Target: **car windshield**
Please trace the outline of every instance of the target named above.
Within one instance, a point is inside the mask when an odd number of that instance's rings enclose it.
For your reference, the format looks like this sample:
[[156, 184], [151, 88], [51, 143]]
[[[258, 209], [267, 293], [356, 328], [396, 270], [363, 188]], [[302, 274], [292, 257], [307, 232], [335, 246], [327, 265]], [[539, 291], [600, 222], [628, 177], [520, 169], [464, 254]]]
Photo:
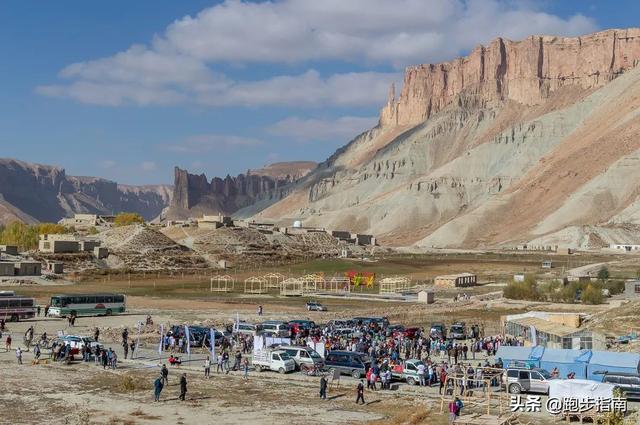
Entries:
[[280, 356], [282, 360], [287, 360], [291, 359], [291, 357], [287, 352], [284, 352], [280, 353]]
[[551, 379], [551, 374], [547, 371], [543, 369], [534, 369], [538, 372], [546, 379]]
[[312, 351], [309, 353], [311, 358], [316, 359], [320, 359], [322, 358], [316, 351]]

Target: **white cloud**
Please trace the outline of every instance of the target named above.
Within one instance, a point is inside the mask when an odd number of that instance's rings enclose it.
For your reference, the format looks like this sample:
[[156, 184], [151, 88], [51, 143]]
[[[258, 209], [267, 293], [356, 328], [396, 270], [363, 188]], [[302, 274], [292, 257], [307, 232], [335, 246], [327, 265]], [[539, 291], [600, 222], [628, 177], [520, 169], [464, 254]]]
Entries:
[[267, 132], [273, 135], [292, 139], [299, 142], [318, 141], [336, 141], [343, 142], [354, 137], [363, 131], [374, 126], [377, 123], [378, 117], [363, 117], [345, 116], [334, 120], [312, 119], [301, 119], [297, 117], [290, 117], [280, 121], [267, 128]]
[[520, 39], [532, 34], [576, 35], [596, 29], [594, 20], [578, 14], [565, 19], [540, 10], [535, 2], [500, 0], [328, 0], [318, 1], [286, 0], [258, 3], [229, 0], [206, 9], [193, 17], [187, 16], [172, 23], [148, 45], [135, 45], [110, 57], [71, 64], [63, 69], [58, 76], [67, 82], [37, 87], [36, 93], [48, 96], [70, 98], [83, 103], [114, 106], [123, 104], [162, 105], [186, 102], [215, 106], [295, 105], [300, 106], [356, 106], [382, 104], [389, 83], [397, 79], [396, 73], [362, 72], [322, 76], [312, 69], [299, 75], [278, 75], [255, 81], [238, 81], [213, 71], [217, 64], [315, 63], [325, 61], [401, 67], [417, 63], [432, 63], [450, 59], [498, 36]]
[[157, 165], [155, 162], [151, 161], [143, 161], [140, 165], [141, 170], [145, 172], [151, 172], [156, 170], [157, 169]]
[[263, 143], [258, 139], [231, 135], [211, 134], [201, 134], [192, 136], [181, 142], [173, 144], [169, 144], [161, 146], [164, 150], [172, 152], [186, 154], [200, 154], [214, 151], [223, 148], [249, 147], [261, 145]]

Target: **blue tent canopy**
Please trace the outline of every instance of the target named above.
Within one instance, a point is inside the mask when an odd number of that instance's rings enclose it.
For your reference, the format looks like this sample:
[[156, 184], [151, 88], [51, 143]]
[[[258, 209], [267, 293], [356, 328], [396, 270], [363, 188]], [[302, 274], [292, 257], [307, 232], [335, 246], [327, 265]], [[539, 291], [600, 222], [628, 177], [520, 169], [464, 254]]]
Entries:
[[540, 360], [540, 367], [550, 372], [556, 367], [558, 368], [560, 378], [566, 378], [569, 373], [574, 372], [577, 379], [586, 379], [587, 375], [587, 364], [591, 357], [591, 350], [585, 350], [550, 349], [546, 348]]
[[544, 347], [537, 347], [505, 346], [500, 346], [495, 356], [496, 359], [501, 358], [505, 367], [524, 366], [526, 365], [534, 367], [539, 367], [539, 359], [541, 356], [540, 351], [544, 351]]
[[640, 373], [640, 353], [624, 353], [600, 351], [592, 351], [592, 355], [588, 365], [588, 379], [599, 381], [602, 381], [602, 375], [594, 373], [599, 371], [636, 373]]

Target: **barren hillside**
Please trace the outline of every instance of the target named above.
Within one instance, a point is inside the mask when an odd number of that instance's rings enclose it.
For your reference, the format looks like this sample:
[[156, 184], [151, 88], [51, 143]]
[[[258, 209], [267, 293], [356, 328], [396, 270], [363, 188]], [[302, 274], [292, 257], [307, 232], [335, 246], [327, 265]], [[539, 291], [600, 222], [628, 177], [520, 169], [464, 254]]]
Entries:
[[[562, 240], [551, 235], [576, 226], [597, 226], [614, 239], [616, 234], [606, 229], [640, 221], [638, 190], [640, 149], [640, 69], [640, 29], [611, 30], [575, 38], [534, 36], [522, 41], [497, 40], [472, 52], [469, 56], [446, 63], [408, 67], [403, 86], [397, 98], [393, 88], [376, 127], [358, 136], [295, 186], [283, 200], [265, 200], [242, 210], [240, 214], [279, 221], [303, 219], [306, 224], [374, 233], [383, 243], [429, 247], [471, 247], [508, 245], [535, 240]], [[626, 238], [640, 238], [634, 227], [627, 227]], [[570, 247], [575, 240], [564, 239]]]

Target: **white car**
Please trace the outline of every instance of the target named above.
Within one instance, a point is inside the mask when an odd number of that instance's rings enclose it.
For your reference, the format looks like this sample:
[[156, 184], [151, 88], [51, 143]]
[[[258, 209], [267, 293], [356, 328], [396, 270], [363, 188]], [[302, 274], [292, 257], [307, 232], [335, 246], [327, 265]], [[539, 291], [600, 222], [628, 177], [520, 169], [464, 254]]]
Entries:
[[80, 350], [85, 346], [89, 346], [92, 349], [97, 346], [102, 346], [92, 338], [74, 335], [64, 335], [66, 336], [59, 337], [54, 340], [57, 343], [61, 342], [73, 348]]
[[296, 370], [296, 364], [286, 351], [277, 349], [273, 351], [269, 350], [265, 350], [255, 351], [254, 354], [252, 363], [257, 371], [268, 370], [276, 371], [282, 374]]

